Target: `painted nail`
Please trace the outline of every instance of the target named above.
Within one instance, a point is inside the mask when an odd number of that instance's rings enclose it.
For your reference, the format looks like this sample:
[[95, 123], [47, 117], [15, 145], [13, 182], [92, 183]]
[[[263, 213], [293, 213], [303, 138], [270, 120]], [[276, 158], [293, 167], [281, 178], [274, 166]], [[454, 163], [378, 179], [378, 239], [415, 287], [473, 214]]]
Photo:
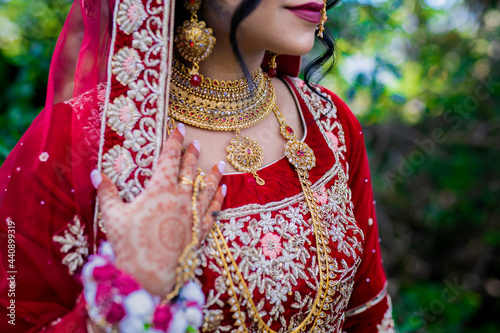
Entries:
[[191, 143], [193, 143], [193, 145], [197, 150], [199, 153], [201, 150], [201, 145], [199, 141], [197, 140], [195, 140]]
[[218, 168], [221, 174], [224, 174], [226, 169], [226, 165], [224, 161], [220, 161], [218, 164]]
[[227, 187], [224, 183], [222, 186], [222, 190], [221, 188], [223, 196], [226, 197], [227, 191]]
[[185, 137], [186, 132], [185, 125], [181, 123], [178, 123], [177, 128], [183, 137]]
[[99, 170], [95, 169], [93, 169], [90, 175], [91, 181], [95, 189], [97, 189], [100, 185], [102, 181], [102, 176]]

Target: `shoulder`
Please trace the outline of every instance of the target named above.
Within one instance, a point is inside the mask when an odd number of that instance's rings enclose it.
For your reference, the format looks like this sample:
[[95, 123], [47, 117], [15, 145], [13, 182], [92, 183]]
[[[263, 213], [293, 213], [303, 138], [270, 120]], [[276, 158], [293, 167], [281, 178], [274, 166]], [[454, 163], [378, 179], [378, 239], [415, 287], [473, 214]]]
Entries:
[[303, 107], [307, 107], [311, 112], [317, 121], [329, 123], [329, 126], [339, 126], [339, 129], [344, 135], [348, 152], [356, 151], [364, 147], [364, 139], [361, 125], [355, 115], [344, 101], [336, 94], [330, 90], [318, 84], [311, 84], [311, 88], [301, 79], [297, 78], [285, 77], [285, 79], [291, 86], [297, 96], [299, 101], [304, 103]]

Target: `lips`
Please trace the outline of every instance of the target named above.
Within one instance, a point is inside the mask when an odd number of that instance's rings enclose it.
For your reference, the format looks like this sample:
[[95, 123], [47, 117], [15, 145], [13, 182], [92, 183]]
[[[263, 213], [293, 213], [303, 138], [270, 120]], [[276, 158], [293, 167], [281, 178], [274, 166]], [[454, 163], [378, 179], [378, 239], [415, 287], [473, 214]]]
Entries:
[[293, 14], [302, 19], [308, 22], [316, 24], [320, 23], [322, 16], [321, 11], [324, 7], [324, 4], [313, 2], [293, 7], [287, 7], [286, 9], [290, 10]]

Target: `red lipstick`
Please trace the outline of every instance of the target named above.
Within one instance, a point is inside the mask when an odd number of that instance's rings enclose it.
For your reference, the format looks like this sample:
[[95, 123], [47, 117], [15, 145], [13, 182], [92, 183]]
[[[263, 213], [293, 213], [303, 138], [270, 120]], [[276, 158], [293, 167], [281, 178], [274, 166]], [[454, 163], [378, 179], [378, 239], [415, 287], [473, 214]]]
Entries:
[[321, 16], [321, 11], [325, 5], [321, 3], [312, 2], [294, 7], [287, 7], [293, 14], [302, 19], [309, 22], [317, 24], [321, 22], [322, 14]]

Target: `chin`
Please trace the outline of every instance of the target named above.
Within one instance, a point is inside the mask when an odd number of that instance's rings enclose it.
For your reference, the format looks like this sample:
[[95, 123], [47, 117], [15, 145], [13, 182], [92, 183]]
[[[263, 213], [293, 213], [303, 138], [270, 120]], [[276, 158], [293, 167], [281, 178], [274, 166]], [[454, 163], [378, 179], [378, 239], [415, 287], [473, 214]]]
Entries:
[[313, 33], [303, 34], [300, 38], [294, 37], [288, 37], [285, 42], [281, 45], [277, 46], [275, 52], [282, 54], [300, 56], [304, 55], [310, 52], [314, 46], [315, 36], [315, 32]]

